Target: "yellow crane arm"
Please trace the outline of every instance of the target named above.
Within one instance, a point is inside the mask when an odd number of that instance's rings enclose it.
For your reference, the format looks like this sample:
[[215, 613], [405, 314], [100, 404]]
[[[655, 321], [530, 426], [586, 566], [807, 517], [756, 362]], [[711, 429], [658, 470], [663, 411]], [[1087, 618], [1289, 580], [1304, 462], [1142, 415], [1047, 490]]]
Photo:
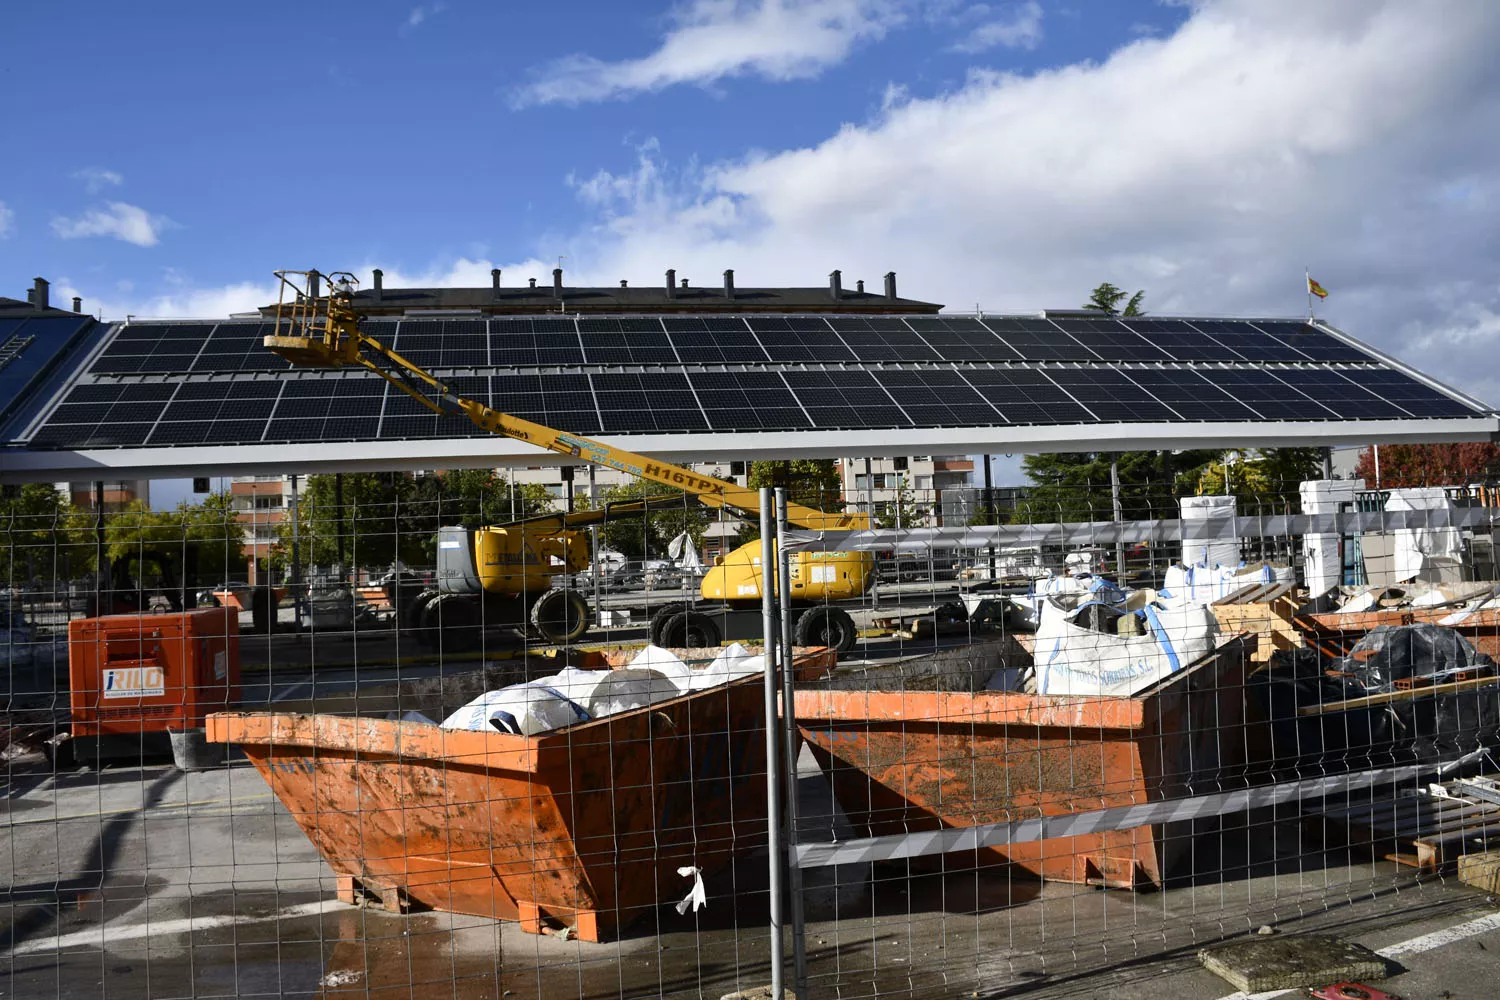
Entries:
[[[384, 344], [360, 330], [352, 305], [352, 275], [331, 274], [329, 295], [318, 293], [319, 273], [277, 271], [283, 286], [283, 301], [279, 303], [275, 331], [263, 339], [265, 346], [295, 364], [319, 367], [359, 366], [375, 373], [435, 413], [461, 413], [485, 431], [524, 441], [559, 454], [688, 491], [708, 506], [733, 508], [749, 513], [759, 513], [759, 491], [640, 454], [514, 416], [450, 392], [446, 384]], [[788, 503], [788, 521], [811, 530], [863, 529], [870, 526], [866, 515], [826, 512], [795, 503]], [[303, 290], [288, 280], [291, 275], [305, 275], [308, 284]], [[285, 293], [289, 286], [297, 294], [287, 303]]]

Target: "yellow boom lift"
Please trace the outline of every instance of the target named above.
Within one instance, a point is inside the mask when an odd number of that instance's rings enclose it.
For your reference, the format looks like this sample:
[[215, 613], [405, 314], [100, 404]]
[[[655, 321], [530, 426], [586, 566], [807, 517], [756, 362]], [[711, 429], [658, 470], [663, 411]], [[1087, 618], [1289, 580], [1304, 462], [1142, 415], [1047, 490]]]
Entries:
[[[352, 301], [357, 280], [349, 272], [275, 271], [281, 287], [273, 330], [263, 345], [298, 367], [363, 368], [381, 377], [435, 413], [462, 414], [479, 427], [574, 459], [682, 489], [708, 506], [729, 508], [759, 516], [759, 491], [518, 417], [452, 393], [446, 384], [360, 329]], [[458, 628], [473, 635], [486, 624], [525, 628], [527, 622], [550, 641], [574, 641], [586, 633], [591, 615], [581, 592], [552, 586], [553, 575], [580, 572], [590, 561], [587, 537], [576, 529], [603, 520], [605, 511], [544, 516], [470, 532], [460, 528], [441, 527], [438, 540], [438, 584], [409, 611], [424, 629], [450, 636]], [[758, 635], [762, 572], [758, 540], [718, 558], [700, 582], [703, 605], [672, 604], [652, 617], [652, 641], [671, 646], [711, 646], [727, 639]], [[860, 597], [875, 583], [874, 561], [870, 553], [798, 553], [790, 564], [792, 602], [798, 610], [793, 632], [798, 643], [849, 649], [857, 638], [852, 618], [834, 603]], [[865, 515], [827, 512], [789, 502], [788, 522], [808, 530], [868, 528]]]

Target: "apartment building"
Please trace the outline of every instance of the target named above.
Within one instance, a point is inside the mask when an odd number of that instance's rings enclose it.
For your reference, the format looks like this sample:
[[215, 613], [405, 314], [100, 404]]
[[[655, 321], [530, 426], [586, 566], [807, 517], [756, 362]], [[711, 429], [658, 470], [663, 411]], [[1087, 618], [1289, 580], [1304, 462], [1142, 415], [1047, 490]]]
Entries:
[[249, 564], [249, 583], [256, 584], [261, 560], [268, 557], [279, 536], [279, 525], [289, 514], [292, 491], [291, 476], [242, 476], [233, 478], [230, 485], [230, 504], [236, 520], [244, 529], [244, 552]]
[[92, 512], [98, 508], [100, 499], [105, 512], [119, 511], [137, 500], [150, 504], [150, 480], [127, 480], [122, 481], [104, 481], [102, 485], [91, 482], [60, 482], [54, 484], [56, 489], [67, 497], [73, 506]]
[[883, 458], [843, 458], [839, 462], [842, 487], [850, 508], [868, 513], [876, 522], [907, 527], [935, 527], [944, 525], [944, 492], [968, 487], [975, 463], [968, 456], [912, 456]]

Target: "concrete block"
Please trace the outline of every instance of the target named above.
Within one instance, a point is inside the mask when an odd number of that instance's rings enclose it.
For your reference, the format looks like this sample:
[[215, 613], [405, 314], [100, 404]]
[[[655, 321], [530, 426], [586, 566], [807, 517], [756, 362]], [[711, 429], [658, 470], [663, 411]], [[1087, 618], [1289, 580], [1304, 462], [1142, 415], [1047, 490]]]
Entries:
[[1489, 851], [1461, 855], [1458, 860], [1458, 877], [1463, 882], [1490, 895], [1500, 895], [1500, 851]]
[[1321, 985], [1342, 981], [1363, 981], [1386, 978], [1386, 961], [1366, 948], [1323, 935], [1290, 935], [1283, 937], [1261, 937], [1237, 941], [1202, 949], [1198, 955], [1205, 968], [1223, 978], [1242, 991], [1248, 993]]

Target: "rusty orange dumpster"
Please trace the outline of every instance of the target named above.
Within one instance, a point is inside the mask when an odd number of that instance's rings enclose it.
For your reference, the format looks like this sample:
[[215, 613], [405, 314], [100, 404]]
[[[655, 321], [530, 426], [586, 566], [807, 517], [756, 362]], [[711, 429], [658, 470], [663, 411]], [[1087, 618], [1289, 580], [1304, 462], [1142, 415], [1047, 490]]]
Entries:
[[338, 876], [339, 894], [347, 902], [366, 900], [398, 911], [412, 905], [514, 921], [535, 934], [550, 920], [572, 928], [582, 940], [599, 941], [662, 903], [678, 901], [693, 885], [676, 870], [691, 865], [709, 873], [737, 853], [766, 841], [764, 709], [761, 678], [754, 676], [661, 703], [529, 737], [441, 728], [428, 723], [322, 714], [222, 713], [208, 718], [208, 739], [239, 744]]
[[[1240, 637], [1133, 697], [1039, 696], [1010, 692], [798, 690], [795, 713], [801, 734], [831, 782], [836, 799], [857, 830], [872, 836], [896, 835], [1076, 813], [1244, 786], [1247, 780], [1245, 694], [1246, 638]], [[1159, 885], [1191, 866], [1194, 828], [1189, 824], [1160, 824], [982, 849], [980, 862], [1006, 862], [1044, 879], [1122, 887]]]

